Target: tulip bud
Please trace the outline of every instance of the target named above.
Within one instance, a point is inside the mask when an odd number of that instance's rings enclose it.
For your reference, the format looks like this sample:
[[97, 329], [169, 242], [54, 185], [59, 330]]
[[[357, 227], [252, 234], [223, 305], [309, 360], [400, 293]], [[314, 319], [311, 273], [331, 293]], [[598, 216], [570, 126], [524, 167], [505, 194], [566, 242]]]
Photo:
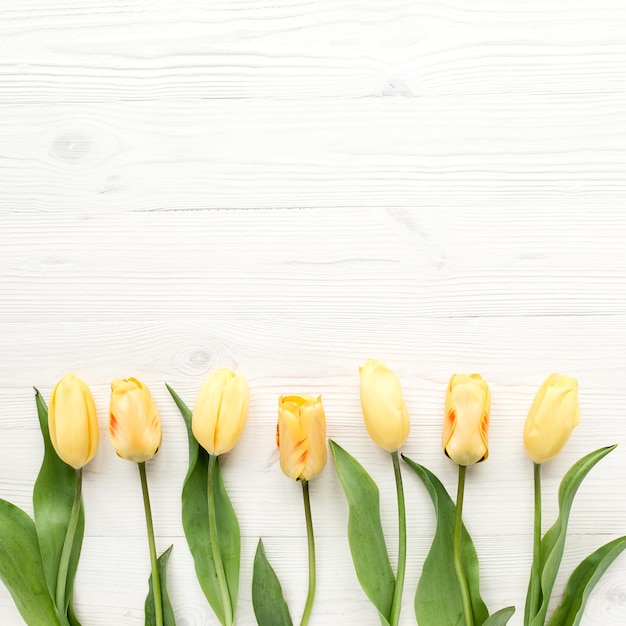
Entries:
[[572, 430], [580, 422], [580, 410], [578, 402], [578, 384], [576, 379], [565, 375], [551, 374], [544, 382], [537, 393], [528, 413], [524, 429], [524, 444], [527, 454], [535, 463], [540, 464], [556, 456], [562, 449], [569, 438]]
[[121, 380], [117, 379], [112, 381], [111, 386], [109, 433], [112, 444], [118, 456], [124, 459], [140, 463], [144, 462], [155, 455], [161, 444], [162, 437], [159, 413], [147, 387], [135, 378]]
[[309, 395], [299, 396], [280, 396], [278, 408], [278, 419], [276, 439], [280, 454], [280, 463], [282, 471], [289, 477], [295, 480], [307, 481], [318, 475], [324, 467], [327, 459], [326, 436], [326, 419], [320, 395], [316, 398]]
[[390, 452], [397, 451], [402, 445], [409, 434], [410, 424], [408, 412], [402, 396], [402, 390], [399, 380], [387, 366], [380, 361], [369, 359], [360, 369], [360, 393], [362, 409], [367, 430], [370, 436], [377, 445]]
[[192, 431], [197, 441], [209, 454], [218, 455], [225, 453], [232, 449], [240, 437], [246, 422], [249, 403], [249, 389], [246, 379], [228, 369], [221, 369], [212, 373], [204, 382], [199, 391], [194, 408], [192, 418]]
[[98, 445], [98, 426], [94, 401], [91, 392], [85, 383], [69, 372], [55, 386], [51, 397], [48, 418], [49, 431], [52, 444], [58, 456], [67, 464], [78, 470], [88, 463], [95, 455]]
[[445, 416], [443, 434], [443, 447], [447, 456], [458, 465], [467, 466], [486, 460], [488, 456], [488, 444], [487, 439], [490, 411], [490, 392], [486, 381], [478, 374], [467, 375], [463, 374], [456, 374], [451, 377], [446, 394]]

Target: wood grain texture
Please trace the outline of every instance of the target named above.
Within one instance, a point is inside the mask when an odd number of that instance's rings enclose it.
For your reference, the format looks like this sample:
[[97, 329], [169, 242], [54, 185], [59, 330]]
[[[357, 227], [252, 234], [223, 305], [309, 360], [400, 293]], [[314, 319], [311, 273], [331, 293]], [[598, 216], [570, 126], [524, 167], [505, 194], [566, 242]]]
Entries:
[[524, 215], [529, 209], [557, 228], [552, 212], [583, 212], [590, 220], [603, 210], [621, 210], [625, 187], [626, 99], [619, 96], [549, 98], [508, 94], [496, 97], [412, 99], [269, 99], [154, 102], [27, 104], [0, 106], [0, 132], [9, 158], [0, 159], [0, 211], [21, 213], [73, 211], [111, 215], [119, 212], [222, 209], [227, 208], [332, 208], [336, 210], [379, 208], [402, 211], [422, 208], [431, 211], [499, 212], [503, 205]]
[[412, 2], [408, 0], [392, 0], [383, 4], [370, 0], [357, 3], [294, 0], [271, 3], [252, 0], [180, 3], [172, 1], [121, 0], [103, 5], [64, 0], [52, 3], [38, 0], [26, 4], [9, 1], [1, 24], [3, 60], [0, 70], [0, 99], [11, 103], [84, 102], [126, 100], [168, 100], [222, 98], [318, 98], [396, 96], [413, 98], [497, 94], [565, 95], [580, 94], [623, 94], [626, 81], [626, 12], [621, 0], [575, 1], [512, 0], [504, 4], [496, 0]]
[[[392, 475], [388, 456], [374, 446], [363, 427], [358, 391], [358, 366], [371, 356], [386, 361], [401, 378], [413, 426], [403, 452], [434, 470], [453, 491], [456, 469], [439, 451], [445, 386], [452, 372], [482, 372], [493, 396], [489, 460], [469, 472], [465, 518], [481, 559], [481, 590], [490, 609], [516, 604], [511, 626], [520, 626], [531, 555], [532, 471], [520, 438], [526, 412], [542, 379], [553, 370], [578, 377], [583, 419], [562, 454], [544, 467], [546, 525], [554, 519], [559, 478], [578, 457], [605, 444], [620, 444], [587, 478], [576, 498], [556, 598], [576, 564], [599, 545], [626, 532], [626, 362], [626, 8], [621, 0], [370, 2], [237, 1], [197, 2], [118, 0], [100, 5], [72, 0], [7, 1], [0, 8], [0, 496], [32, 512], [31, 495], [42, 452], [32, 385], [48, 398], [55, 381], [71, 369], [92, 387], [100, 419], [100, 451], [85, 471], [86, 538], [76, 584], [76, 608], [85, 626], [142, 625], [149, 564], [137, 471], [114, 455], [105, 432], [110, 379], [134, 375], [148, 383], [163, 417], [164, 445], [148, 468], [159, 551], [174, 543], [168, 583], [179, 626], [217, 625], [197, 583], [180, 521], [180, 493], [188, 459], [185, 427], [163, 383], [168, 382], [191, 404], [204, 377], [218, 367], [231, 367], [248, 377], [252, 393], [248, 424], [237, 447], [224, 458], [224, 477], [242, 528], [242, 569], [238, 624], [254, 625], [250, 588], [254, 550], [261, 535], [295, 617], [300, 615], [306, 596], [306, 542], [300, 490], [280, 473], [274, 441], [277, 395], [287, 392], [323, 393], [330, 435], [360, 459], [382, 488], [383, 522], [393, 563], [397, 554]], [[318, 594], [311, 625], [375, 626], [379, 621], [355, 579], [346, 538], [347, 505], [331, 465], [311, 486], [319, 563]], [[431, 504], [416, 477], [405, 473], [409, 522], [408, 569], [401, 624], [414, 624], [412, 597], [435, 528]], [[626, 621], [626, 557], [615, 561], [590, 598], [581, 626], [622, 626]], [[7, 591], [0, 586], [0, 624], [22, 624]]]

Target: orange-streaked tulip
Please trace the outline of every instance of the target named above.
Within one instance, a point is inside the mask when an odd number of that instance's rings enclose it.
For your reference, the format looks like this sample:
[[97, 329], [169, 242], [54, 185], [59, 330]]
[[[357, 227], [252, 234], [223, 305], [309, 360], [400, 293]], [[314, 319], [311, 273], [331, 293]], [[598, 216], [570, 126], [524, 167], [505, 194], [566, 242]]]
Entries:
[[308, 481], [318, 475], [323, 469], [327, 460], [326, 433], [326, 419], [321, 397], [314, 398], [310, 395], [287, 395], [279, 397], [276, 439], [280, 454], [280, 463], [282, 471], [289, 477], [296, 480]]
[[209, 454], [218, 455], [225, 453], [232, 449], [240, 437], [244, 428], [247, 417], [249, 402], [249, 388], [246, 379], [228, 369], [221, 369], [212, 373], [204, 382], [199, 391], [192, 414], [192, 431], [196, 440]]
[[147, 461], [155, 455], [161, 444], [162, 436], [159, 413], [147, 387], [135, 378], [113, 380], [111, 384], [109, 431], [111, 442], [118, 456], [124, 459], [140, 463]]
[[360, 394], [362, 409], [367, 430], [374, 442], [382, 448], [390, 452], [398, 451], [408, 436], [410, 427], [408, 411], [404, 402], [400, 382], [393, 372], [384, 363], [370, 358], [360, 369]]
[[69, 372], [55, 386], [51, 396], [48, 417], [49, 432], [52, 444], [58, 456], [67, 464], [78, 470], [89, 462], [95, 454], [98, 446], [98, 425], [95, 406], [91, 392], [86, 384]]
[[467, 375], [463, 374], [456, 374], [451, 377], [446, 394], [445, 416], [442, 442], [445, 453], [453, 461], [459, 465], [466, 466], [486, 460], [488, 456], [488, 431], [491, 401], [489, 388], [485, 380], [478, 374]]
[[578, 384], [576, 379], [565, 375], [551, 374], [544, 382], [537, 393], [528, 413], [524, 429], [524, 446], [529, 457], [536, 463], [540, 464], [556, 456], [561, 450], [569, 438], [573, 428], [580, 422], [580, 410], [578, 400]]

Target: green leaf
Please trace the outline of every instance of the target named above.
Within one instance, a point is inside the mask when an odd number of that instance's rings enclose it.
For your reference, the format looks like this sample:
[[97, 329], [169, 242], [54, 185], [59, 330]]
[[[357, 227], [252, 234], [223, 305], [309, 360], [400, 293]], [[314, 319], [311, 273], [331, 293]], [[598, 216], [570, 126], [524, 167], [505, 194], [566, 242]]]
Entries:
[[375, 483], [358, 461], [331, 439], [330, 444], [336, 471], [349, 504], [348, 537], [353, 561], [357, 576], [363, 590], [377, 609], [384, 625], [389, 623], [395, 584], [395, 579], [390, 563], [383, 533], [380, 515], [379, 491]]
[[[422, 626], [461, 626], [465, 621], [461, 592], [455, 570], [453, 541], [456, 506], [443, 485], [432, 472], [403, 455], [404, 461], [413, 469], [424, 484], [433, 502], [437, 520], [435, 536], [422, 570], [415, 597], [415, 610], [418, 623]], [[463, 524], [461, 534], [461, 544], [462, 560], [468, 585], [474, 620], [474, 624], [483, 624], [489, 616], [487, 608], [480, 595], [479, 586], [479, 569], [478, 558], [471, 537]]]
[[578, 626], [582, 618], [585, 606], [590, 593], [609, 566], [626, 547], [626, 535], [607, 543], [587, 557], [573, 572], [567, 584], [563, 600], [548, 623], [548, 626]]
[[[36, 403], [39, 421], [44, 443], [44, 456], [40, 471], [34, 486], [33, 495], [34, 518], [48, 587], [51, 597], [56, 598], [57, 575], [63, 546], [69, 523], [78, 477], [76, 470], [62, 461], [57, 455], [51, 443], [48, 426], [48, 410], [42, 395], [36, 390]], [[81, 501], [81, 507], [68, 569], [65, 597], [71, 603], [74, 582], [84, 535], [84, 510]], [[66, 613], [71, 612], [74, 626], [80, 626], [70, 606], [64, 608]]]
[[8, 589], [20, 614], [28, 626], [60, 626], [60, 622], [47, 586], [35, 525], [32, 519], [23, 511], [9, 502], [0, 499], [0, 578]]
[[[176, 626], [173, 609], [167, 592], [166, 583], [166, 573], [167, 563], [173, 546], [170, 546], [167, 550], [162, 553], [157, 560], [161, 589], [163, 616], [163, 626]], [[149, 578], [149, 591], [145, 603], [145, 626], [156, 626], [156, 621], [154, 597], [152, 573]]]
[[558, 572], [563, 555], [569, 516], [575, 495], [582, 482], [592, 468], [616, 447], [616, 445], [601, 448], [587, 455], [575, 463], [565, 475], [561, 482], [558, 495], [559, 507], [559, 514], [555, 523], [544, 536], [541, 542], [541, 604], [538, 612], [531, 622], [531, 626], [544, 626], [550, 598]]
[[252, 586], [252, 599], [255, 615], [259, 626], [293, 626], [288, 607], [285, 601], [278, 577], [266, 557], [262, 541], [259, 539], [255, 556], [254, 563]]
[[[185, 535], [193, 557], [198, 580], [204, 593], [220, 622], [224, 624], [225, 618], [215, 566], [212, 553], [209, 528], [207, 479], [208, 475], [209, 455], [195, 440], [191, 427], [192, 414], [190, 410], [172, 388], [166, 385], [181, 413], [187, 428], [189, 448], [189, 466], [182, 490], [182, 518]], [[219, 538], [220, 550], [230, 597], [233, 616], [237, 605], [240, 562], [240, 530], [236, 515], [225, 489], [218, 457], [215, 469], [215, 497], [217, 533]]]
[[70, 597], [70, 603], [68, 611], [68, 619], [70, 626], [80, 626], [80, 623], [77, 618], [74, 612], [73, 607], [73, 597]]
[[515, 612], [515, 606], [504, 608], [489, 616], [482, 626], [505, 626]]

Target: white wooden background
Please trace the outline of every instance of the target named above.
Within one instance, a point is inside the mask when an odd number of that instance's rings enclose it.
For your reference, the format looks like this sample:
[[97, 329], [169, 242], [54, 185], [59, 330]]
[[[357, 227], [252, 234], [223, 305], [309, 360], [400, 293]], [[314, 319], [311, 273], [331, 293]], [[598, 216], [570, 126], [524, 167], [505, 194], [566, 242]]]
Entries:
[[[358, 457], [382, 487], [383, 519], [394, 564], [397, 547], [392, 473], [388, 457], [369, 440], [360, 414], [358, 367], [368, 356], [384, 360], [401, 377], [413, 426], [403, 451], [432, 469], [454, 491], [456, 469], [440, 452], [440, 436], [445, 387], [452, 372], [482, 372], [493, 395], [489, 461], [470, 470], [465, 518], [481, 559], [482, 592], [491, 610], [515, 603], [513, 626], [520, 626], [531, 554], [532, 470], [522, 446], [522, 424], [537, 387], [552, 370], [579, 377], [582, 420], [562, 454], [544, 467], [546, 526], [555, 518], [557, 482], [575, 459], [604, 444], [621, 444], [584, 482], [574, 507], [557, 596], [574, 566], [597, 546], [626, 532], [626, 6], [622, 0], [361, 0], [354, 2], [322, 0], [111, 0], [4, 0], [0, 5], [0, 496], [32, 512], [31, 494], [42, 451], [31, 385], [48, 397], [54, 384], [67, 370], [83, 378], [94, 391], [101, 425], [100, 450], [85, 472], [86, 535], [76, 585], [76, 606], [85, 626], [142, 625], [149, 564], [137, 471], [112, 453], [106, 431], [110, 379], [135, 375], [149, 384], [162, 414], [164, 446], [148, 467], [159, 551], [174, 543], [168, 583], [179, 626], [217, 625], [198, 585], [180, 522], [180, 491], [188, 460], [184, 425], [163, 384], [167, 381], [191, 404], [203, 379], [218, 366], [230, 366], [247, 377], [252, 391], [249, 421], [238, 446], [224, 460], [224, 476], [241, 524], [243, 541], [238, 624], [254, 624], [250, 592], [252, 559], [259, 535], [276, 569], [295, 619], [299, 621], [306, 594], [306, 547], [300, 488], [281, 474], [274, 446], [277, 395], [286, 392], [323, 393], [330, 435]], [[346, 536], [347, 509], [331, 464], [311, 486], [319, 564], [319, 586], [311, 624], [373, 626], [379, 623], [353, 572]], [[417, 478], [405, 471], [410, 542], [402, 625], [414, 624], [413, 593], [434, 530], [433, 508]], [[626, 558], [622, 555], [603, 578], [588, 603], [583, 626], [616, 626], [626, 624]], [[0, 624], [22, 623], [6, 589], [0, 586]]]

